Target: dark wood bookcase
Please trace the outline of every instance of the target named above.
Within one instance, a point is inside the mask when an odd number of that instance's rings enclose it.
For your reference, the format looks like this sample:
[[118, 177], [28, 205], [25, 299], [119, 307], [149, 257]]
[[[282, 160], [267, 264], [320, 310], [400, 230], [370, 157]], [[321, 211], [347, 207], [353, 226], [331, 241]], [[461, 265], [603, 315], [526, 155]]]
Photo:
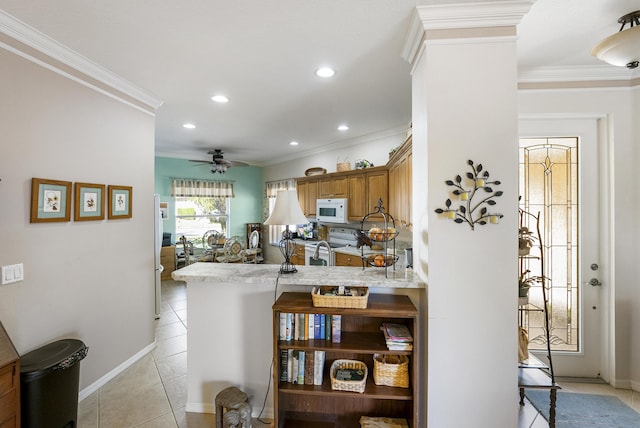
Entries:
[[[417, 361], [420, 361], [418, 341], [421, 336], [417, 309], [407, 296], [386, 294], [369, 294], [367, 309], [350, 309], [313, 307], [311, 293], [284, 292], [273, 306], [274, 374], [274, 426], [278, 428], [291, 427], [331, 427], [358, 428], [360, 416], [405, 418], [411, 427], [416, 427], [418, 403]], [[294, 313], [341, 315], [341, 343], [336, 343], [323, 339], [301, 340], [280, 340], [280, 313]], [[280, 351], [289, 349], [304, 351], [325, 351], [325, 359], [322, 385], [299, 385], [280, 380]], [[386, 354], [405, 355], [409, 357], [409, 388], [383, 386], [375, 385], [373, 377], [374, 364], [373, 360], [374, 354]], [[363, 361], [369, 369], [364, 393], [332, 390], [329, 367], [337, 359], [349, 359]], [[414, 345], [412, 351], [388, 350], [381, 328], [383, 322], [392, 322], [406, 325], [413, 335]]]

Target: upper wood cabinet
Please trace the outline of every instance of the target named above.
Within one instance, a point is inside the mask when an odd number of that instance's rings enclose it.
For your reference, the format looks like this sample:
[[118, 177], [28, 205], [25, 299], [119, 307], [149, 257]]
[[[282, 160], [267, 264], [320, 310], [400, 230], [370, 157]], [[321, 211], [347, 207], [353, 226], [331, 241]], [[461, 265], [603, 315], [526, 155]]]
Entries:
[[[395, 214], [389, 210], [389, 189], [388, 170], [385, 168], [384, 170], [367, 172], [365, 176], [367, 189], [367, 212], [373, 212], [377, 208], [380, 198], [386, 211], [395, 217]], [[378, 218], [382, 219], [381, 215], [375, 215], [368, 218], [372, 220]]]
[[318, 190], [319, 198], [323, 199], [336, 198], [348, 198], [348, 180], [346, 176], [334, 176], [333, 173], [330, 177], [322, 178], [318, 179]]
[[411, 230], [412, 224], [412, 137], [409, 137], [398, 149], [391, 158], [387, 164], [389, 172], [389, 195], [390, 195], [388, 211], [393, 215], [396, 221], [396, 226]]
[[305, 216], [316, 218], [316, 200], [318, 197], [318, 179], [301, 179], [296, 180], [298, 198], [300, 206]]

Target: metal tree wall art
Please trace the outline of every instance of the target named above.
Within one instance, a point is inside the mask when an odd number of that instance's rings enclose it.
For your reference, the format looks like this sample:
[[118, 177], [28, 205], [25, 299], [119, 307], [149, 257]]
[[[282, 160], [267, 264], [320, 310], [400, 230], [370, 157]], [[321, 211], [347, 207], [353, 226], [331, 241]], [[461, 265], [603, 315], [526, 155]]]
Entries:
[[[450, 219], [457, 223], [467, 223], [473, 231], [476, 224], [484, 225], [488, 223], [493, 224], [499, 223], [499, 219], [503, 217], [501, 213], [490, 212], [488, 207], [492, 207], [496, 205], [495, 198], [502, 196], [503, 191], [494, 191], [493, 187], [502, 184], [497, 180], [490, 181], [490, 175], [488, 171], [484, 170], [482, 164], [475, 165], [472, 160], [468, 160], [468, 164], [471, 168], [471, 172], [466, 173], [467, 182], [463, 184], [463, 179], [461, 175], [457, 175], [454, 180], [449, 180], [445, 181], [446, 184], [455, 188], [451, 193], [458, 198], [461, 203], [458, 208], [452, 208], [452, 199], [445, 200], [446, 209], [438, 208], [434, 211], [439, 214], [444, 214]], [[482, 189], [483, 193], [477, 193]]]

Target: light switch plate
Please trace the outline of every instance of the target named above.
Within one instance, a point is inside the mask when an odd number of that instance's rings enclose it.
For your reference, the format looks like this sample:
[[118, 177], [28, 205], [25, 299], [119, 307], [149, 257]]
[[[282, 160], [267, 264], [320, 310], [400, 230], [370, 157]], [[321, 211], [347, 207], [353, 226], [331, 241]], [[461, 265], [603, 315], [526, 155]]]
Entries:
[[1, 276], [2, 284], [8, 284], [18, 282], [24, 280], [24, 274], [23, 265], [24, 264], [21, 263], [12, 265], [2, 266], [1, 271]]

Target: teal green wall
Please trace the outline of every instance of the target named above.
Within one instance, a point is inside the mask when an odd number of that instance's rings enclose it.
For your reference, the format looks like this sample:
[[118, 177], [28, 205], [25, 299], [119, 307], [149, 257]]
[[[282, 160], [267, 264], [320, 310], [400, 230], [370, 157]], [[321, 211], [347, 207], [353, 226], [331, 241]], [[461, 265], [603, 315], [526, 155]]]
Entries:
[[264, 187], [263, 171], [261, 167], [250, 166], [246, 167], [232, 167], [224, 174], [212, 174], [206, 166], [199, 166], [184, 159], [161, 157], [155, 157], [155, 193], [160, 194], [160, 202], [168, 202], [169, 218], [163, 222], [163, 231], [172, 233], [172, 239], [175, 243], [175, 211], [174, 200], [171, 194], [171, 178], [187, 178], [226, 181], [233, 181], [235, 197], [230, 200], [230, 236], [236, 235], [245, 236], [245, 223], [259, 223], [263, 221], [262, 214]]

